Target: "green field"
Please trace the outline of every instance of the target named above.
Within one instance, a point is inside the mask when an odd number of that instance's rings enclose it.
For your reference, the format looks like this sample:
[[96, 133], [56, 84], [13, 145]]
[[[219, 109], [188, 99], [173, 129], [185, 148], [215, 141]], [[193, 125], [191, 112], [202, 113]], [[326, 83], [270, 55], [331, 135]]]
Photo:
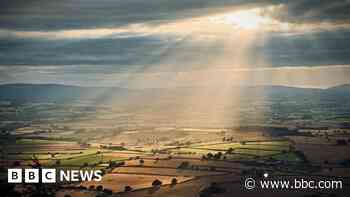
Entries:
[[[106, 163], [110, 161], [120, 161], [125, 160], [125, 158], [121, 158], [108, 156], [103, 156], [103, 154], [89, 154], [91, 155], [86, 155], [74, 157], [75, 158], [61, 160], [60, 166], [82, 166], [87, 164], [88, 165], [97, 165], [101, 163]], [[52, 165], [54, 164], [53, 162]]]
[[18, 139], [17, 141], [16, 139], [16, 144], [21, 145], [42, 145], [59, 144], [76, 144], [76, 142], [68, 141], [53, 140], [39, 139]]
[[[226, 160], [248, 160], [260, 158], [261, 159], [267, 159], [289, 161], [297, 162], [301, 161], [301, 158], [291, 150], [290, 151], [291, 145], [289, 141], [278, 140], [274, 141], [253, 142], [235, 143], [223, 143], [211, 144], [192, 146], [185, 148], [170, 149], [171, 152], [179, 155], [194, 156], [198, 156], [207, 155], [208, 153], [215, 154], [219, 152], [223, 153], [223, 158]], [[228, 154], [224, 154], [230, 149], [232, 149], [232, 152]]]
[[260, 149], [279, 150], [288, 150], [290, 143], [289, 141], [265, 141], [263, 142], [253, 142], [235, 143], [221, 143], [210, 145], [192, 146], [192, 148], [211, 149], [215, 150], [213, 149], [224, 151], [228, 150], [230, 148], [236, 149], [239, 148], [245, 148]]
[[[21, 139], [16, 141], [16, 145], [20, 146], [25, 145], [26, 148], [20, 151], [16, 152], [12, 152], [6, 153], [5, 157], [9, 162], [13, 162], [20, 161], [20, 165], [29, 165], [33, 164], [33, 160], [37, 159], [41, 164], [45, 166], [60, 167], [70, 166], [74, 167], [93, 166], [98, 165], [102, 163], [107, 163], [110, 161], [121, 161], [127, 159], [118, 156], [114, 156], [107, 153], [112, 153], [112, 150], [101, 149], [96, 147], [82, 148], [75, 149], [77, 144], [74, 142], [60, 141], [52, 140], [30, 139]], [[59, 145], [59, 149], [51, 148]], [[71, 144], [74, 148], [70, 149]], [[39, 148], [30, 148], [33, 146]], [[68, 146], [61, 146], [65, 144]], [[40, 145], [46, 145], [41, 147]]]

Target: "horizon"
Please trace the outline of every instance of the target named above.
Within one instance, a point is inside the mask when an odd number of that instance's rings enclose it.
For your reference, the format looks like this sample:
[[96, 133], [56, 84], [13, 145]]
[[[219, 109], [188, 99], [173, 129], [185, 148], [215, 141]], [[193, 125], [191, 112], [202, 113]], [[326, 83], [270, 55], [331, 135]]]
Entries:
[[[87, 86], [70, 84], [66, 84], [62, 83], [63, 84], [55, 83], [0, 83], [0, 86], [15, 85], [36, 85], [41, 86], [39, 85], [46, 86], [51, 86], [49, 85], [56, 86], [64, 86], [71, 87], [100, 88], [116, 88], [125, 89], [136, 90], [157, 89], [168, 89], [187, 88], [194, 88], [198, 89], [213, 88], [219, 88], [216, 86], [209, 87], [207, 86], [188, 86], [168, 87], [160, 87], [132, 88], [116, 86]], [[333, 86], [325, 87], [320, 87], [298, 86], [278, 85], [267, 85], [269, 84], [263, 85], [257, 85], [247, 86], [241, 85], [243, 86], [230, 86], [233, 88], [246, 88], [267, 87], [283, 87], [287, 88], [308, 89], [314, 89], [325, 90], [335, 88], [337, 87], [350, 86], [350, 83], [344, 83], [346, 84], [341, 84]]]

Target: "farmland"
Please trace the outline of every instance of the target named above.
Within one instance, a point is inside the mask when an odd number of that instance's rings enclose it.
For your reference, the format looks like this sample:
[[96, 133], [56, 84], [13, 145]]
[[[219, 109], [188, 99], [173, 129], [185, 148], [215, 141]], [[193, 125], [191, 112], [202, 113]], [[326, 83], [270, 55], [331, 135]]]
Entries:
[[[129, 143], [121, 144], [101, 144], [94, 142], [90, 144], [82, 144], [72, 141], [24, 138], [17, 140], [15, 144], [8, 144], [4, 150], [16, 150], [16, 152], [2, 152], [6, 158], [1, 162], [7, 162], [7, 165], [30, 165], [37, 159], [44, 167], [74, 169], [103, 169], [106, 173], [100, 182], [89, 181], [78, 183], [68, 187], [63, 187], [56, 192], [59, 197], [67, 194], [74, 196], [80, 196], [82, 192], [92, 196], [110, 191], [116, 195], [125, 196], [149, 196], [160, 196], [173, 193], [175, 187], [177, 192], [189, 194], [189, 188], [194, 189], [195, 193], [199, 193], [202, 188], [196, 188], [198, 184], [209, 186], [215, 180], [228, 190], [232, 187], [226, 188], [231, 181], [233, 188], [240, 186], [240, 177], [259, 171], [269, 172], [270, 176], [303, 176], [307, 174], [319, 177], [332, 175], [336, 176], [345, 173], [349, 173], [349, 168], [339, 163], [346, 160], [347, 155], [338, 154], [335, 158], [336, 152], [344, 152], [348, 151], [348, 146], [335, 146], [336, 139], [340, 138], [341, 134], [330, 134], [333, 138], [327, 141], [324, 137], [314, 136], [307, 136], [263, 137], [256, 137], [251, 140], [245, 138], [238, 142], [232, 133], [223, 135], [219, 132], [215, 132], [216, 138], [212, 141], [202, 141], [187, 143], [170, 144], [166, 141], [161, 143], [145, 145]], [[163, 185], [156, 190], [151, 184], [158, 179]], [[321, 147], [327, 146], [327, 152], [316, 151]], [[332, 156], [327, 165], [323, 165], [324, 161]], [[138, 133], [128, 133], [137, 137]], [[97, 190], [100, 185], [104, 190]], [[328, 171], [331, 166], [334, 171]], [[176, 178], [176, 185], [172, 182]], [[126, 192], [126, 186], [130, 187]]]
[[[334, 99], [330, 102], [314, 100], [314, 101], [303, 100], [299, 102], [299, 97], [285, 99], [281, 97], [250, 103], [244, 100], [239, 107], [239, 120], [232, 120], [229, 125], [213, 117], [216, 110], [229, 109], [234, 106], [213, 106], [213, 114], [190, 108], [180, 112], [177, 109], [178, 100], [165, 101], [160, 103], [110, 106], [102, 104], [98, 105], [86, 102], [61, 103], [57, 102], [39, 103], [6, 103], [1, 106], [4, 113], [1, 123], [1, 156], [0, 161], [2, 182], [6, 181], [6, 168], [31, 168], [40, 166], [44, 168], [88, 170], [103, 170], [103, 181], [80, 181], [66, 184], [46, 185], [45, 189], [54, 191], [55, 195], [60, 197], [97, 196], [152, 196], [197, 197], [213, 188], [223, 191], [222, 193], [206, 195], [226, 197], [233, 192], [242, 197], [243, 178], [248, 177], [261, 178], [263, 173], [268, 173], [270, 177], [288, 178], [293, 177], [322, 179], [331, 177], [335, 179], [344, 178], [344, 184], [348, 185], [350, 175], [349, 138], [350, 131], [347, 126], [346, 115], [340, 117], [341, 112], [348, 109], [348, 102], [341, 103]], [[317, 193], [316, 192], [301, 192], [293, 196], [300, 197]], [[330, 114], [324, 113], [322, 106], [328, 106]], [[266, 194], [265, 196], [281, 197], [277, 194]], [[336, 196], [342, 196], [342, 192], [335, 191]], [[321, 197], [328, 197], [326, 193]]]

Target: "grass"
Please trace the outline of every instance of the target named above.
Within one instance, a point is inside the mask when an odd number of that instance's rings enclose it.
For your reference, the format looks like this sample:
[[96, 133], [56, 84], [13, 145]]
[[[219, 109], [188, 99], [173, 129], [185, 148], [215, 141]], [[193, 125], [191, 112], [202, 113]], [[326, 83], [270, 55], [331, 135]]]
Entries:
[[279, 151], [269, 151], [254, 149], [237, 149], [233, 152], [235, 153], [242, 154], [252, 155], [259, 156], [264, 156], [273, 155], [281, 152]]
[[215, 149], [225, 151], [229, 149], [230, 148], [239, 148], [241, 145], [238, 143], [229, 143], [225, 144], [227, 143], [223, 144], [210, 145], [198, 146], [194, 148], [209, 149]]
[[193, 155], [206, 155], [209, 153], [215, 154], [219, 152], [225, 153], [228, 149], [233, 148], [233, 154], [229, 154], [225, 155], [227, 160], [249, 160], [253, 159], [257, 157], [271, 157], [277, 160], [300, 161], [300, 159], [297, 155], [293, 153], [289, 153], [290, 145], [290, 141], [265, 141], [263, 142], [247, 142], [243, 144], [241, 143], [222, 143], [207, 145], [195, 146], [188, 148], [172, 149], [171, 152], [174, 153], [186, 155], [190, 156]]
[[[107, 163], [110, 161], [121, 161], [127, 159], [121, 157], [112, 155], [104, 152], [100, 149], [96, 148], [89, 148], [85, 150], [66, 150], [68, 151], [62, 150], [55, 151], [49, 150], [38, 150], [34, 152], [31, 151], [27, 152], [21, 152], [18, 154], [13, 154], [7, 155], [7, 159], [14, 160], [20, 160], [22, 164], [31, 164], [34, 156], [41, 161], [39, 162], [46, 166], [55, 166], [57, 160], [61, 161], [60, 162], [59, 166], [83, 166], [85, 163], [89, 165], [94, 165], [100, 163], [100, 162]], [[57, 153], [53, 158], [51, 153]], [[102, 154], [97, 154], [97, 152], [102, 152]], [[110, 150], [106, 152], [111, 152]]]
[[229, 155], [224, 155], [226, 156], [226, 160], [237, 161], [242, 160], [246, 161], [247, 160], [255, 160], [256, 158], [255, 156], [251, 155], [244, 155], [236, 154], [233, 154]]
[[248, 142], [245, 144], [250, 145], [265, 145], [270, 146], [268, 145], [273, 146], [289, 146], [290, 144], [290, 142], [286, 140], [277, 140], [273, 141], [269, 141], [255, 142]]
[[175, 149], [171, 151], [171, 152], [179, 154], [190, 155], [200, 154], [201, 155], [205, 154], [205, 155], [209, 153], [209, 152], [214, 154], [215, 153], [219, 152], [220, 151], [215, 151], [203, 149], [191, 148], [181, 148], [179, 149]]
[[279, 154], [271, 156], [272, 159], [279, 160], [294, 162], [301, 162], [302, 160], [298, 155], [293, 152], [289, 152], [284, 154]]
[[[157, 179], [161, 181], [163, 185], [168, 184], [170, 184], [173, 177], [174, 176], [163, 176], [145, 175], [123, 174], [108, 174], [103, 177], [102, 181], [98, 182], [91, 181], [89, 182], [83, 182], [82, 185], [86, 187], [88, 187], [92, 185], [96, 186], [99, 185], [103, 185], [104, 188], [108, 188], [112, 190], [114, 191], [112, 192], [120, 192], [124, 191], [124, 187], [126, 186], [130, 186], [134, 189], [139, 189], [152, 187], [152, 182]], [[190, 177], [178, 176], [176, 178], [179, 184], [180, 183], [191, 179], [194, 177]]]
[[220, 143], [218, 144], [208, 145], [194, 146], [193, 148], [213, 149], [223, 150], [227, 150], [230, 148], [236, 149], [237, 148], [243, 148], [262, 149], [272, 149], [276, 150], [276, 149], [280, 150], [283, 149], [288, 149], [290, 144], [290, 142], [288, 141], [264, 141], [262, 142], [245, 142], [244, 144], [235, 142], [233, 143]]
[[[82, 166], [86, 164], [89, 165], [95, 165], [101, 163], [99, 162], [106, 163], [110, 161], [121, 161], [126, 160], [126, 158], [116, 157], [109, 155], [104, 156], [103, 154], [97, 154], [93, 153], [93, 154], [84, 155], [66, 159], [60, 160], [60, 166]], [[56, 161], [52, 160], [49, 164], [54, 165]]]
[[91, 165], [99, 163], [101, 161], [102, 157], [100, 154], [93, 154], [89, 155], [86, 155], [75, 157], [74, 158], [61, 160], [61, 166], [83, 166], [86, 162], [89, 165]]
[[35, 139], [18, 139], [20, 140], [16, 140], [16, 144], [23, 145], [42, 145], [59, 144], [75, 144], [75, 142], [64, 141], [54, 140]]

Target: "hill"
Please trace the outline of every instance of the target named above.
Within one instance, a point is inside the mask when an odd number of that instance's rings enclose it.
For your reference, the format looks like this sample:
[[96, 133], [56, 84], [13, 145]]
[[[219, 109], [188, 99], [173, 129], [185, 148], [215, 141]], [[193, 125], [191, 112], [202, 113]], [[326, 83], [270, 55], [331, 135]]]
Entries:
[[[89, 87], [73, 86], [54, 84], [5, 84], [0, 86], [0, 100], [4, 100], [18, 102], [68, 102], [80, 100], [84, 100], [93, 101], [97, 103], [107, 102], [113, 100], [113, 102], [126, 100], [143, 101], [145, 102], [154, 100], [154, 98], [163, 98], [165, 99], [191, 96], [194, 92], [194, 88], [188, 87], [184, 88], [162, 89], [145, 89], [139, 90], [116, 87]], [[261, 86], [241, 88], [233, 87], [231, 91], [239, 91], [241, 96], [248, 98], [257, 98], [263, 96], [264, 98], [279, 99], [287, 98], [288, 99], [311, 99], [315, 98], [324, 99], [350, 99], [350, 85], [342, 85], [326, 89], [306, 88], [302, 88], [282, 86]], [[210, 94], [215, 94], [216, 90], [215, 88], [207, 90]]]

